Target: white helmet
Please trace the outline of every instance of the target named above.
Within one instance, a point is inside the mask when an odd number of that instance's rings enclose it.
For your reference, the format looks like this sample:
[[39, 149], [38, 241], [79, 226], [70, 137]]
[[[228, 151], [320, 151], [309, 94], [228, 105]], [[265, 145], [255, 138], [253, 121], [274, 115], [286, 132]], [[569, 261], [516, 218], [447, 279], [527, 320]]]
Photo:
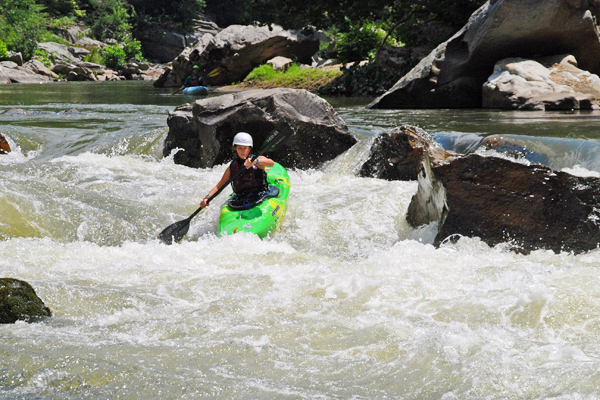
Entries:
[[235, 135], [232, 146], [239, 145], [253, 147], [253, 140], [251, 135], [245, 132], [240, 132]]

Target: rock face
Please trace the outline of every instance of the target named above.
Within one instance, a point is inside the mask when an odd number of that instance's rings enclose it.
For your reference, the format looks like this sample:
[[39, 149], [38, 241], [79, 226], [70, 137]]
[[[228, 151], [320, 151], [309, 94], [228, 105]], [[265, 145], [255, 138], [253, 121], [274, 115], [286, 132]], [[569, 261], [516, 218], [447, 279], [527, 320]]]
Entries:
[[319, 41], [316, 35], [306, 36], [298, 32], [287, 31], [277, 25], [271, 30], [267, 27], [231, 25], [214, 36], [206, 33], [194, 46], [193, 50], [186, 50], [173, 61], [171, 70], [167, 69], [162, 77], [155, 82], [155, 87], [178, 87], [191, 72], [194, 65], [199, 65], [205, 75], [216, 67], [222, 67], [222, 72], [208, 81], [209, 85], [224, 85], [243, 80], [252, 69], [277, 56], [281, 56], [296, 59], [302, 63], [310, 64], [312, 55], [319, 50]]
[[[578, 253], [596, 249], [600, 243], [600, 179], [577, 177], [539, 165], [526, 165], [503, 159], [472, 154], [432, 168], [434, 179], [425, 185], [433, 187], [442, 183], [446, 196], [446, 205], [439, 202], [440, 191], [431, 191], [434, 197], [413, 198], [413, 202], [421, 203], [425, 201], [438, 202], [438, 215], [444, 215], [436, 240], [437, 245], [454, 234], [480, 238], [489, 245], [509, 243], [515, 250], [526, 253], [535, 249], [549, 249], [556, 252], [567, 251]], [[407, 218], [421, 224], [435, 221], [438, 216], [431, 214], [428, 221], [427, 215], [417, 213], [424, 208], [411, 204]], [[439, 208], [446, 206], [446, 211]]]
[[417, 127], [409, 126], [402, 126], [381, 134], [374, 140], [369, 157], [359, 171], [359, 176], [366, 177], [372, 177], [389, 180], [416, 180], [418, 175], [422, 168], [422, 164], [426, 154], [433, 160], [441, 162], [451, 155], [442, 149], [427, 132]]
[[0, 84], [19, 83], [40, 83], [51, 82], [50, 78], [40, 75], [39, 75], [24, 67], [20, 67], [15, 62], [5, 61], [0, 63]]
[[600, 73], [600, 40], [596, 19], [600, 5], [597, 1], [579, 0], [490, 0], [473, 14], [465, 27], [435, 49], [387, 92], [372, 102], [368, 107], [375, 108], [445, 108], [482, 107], [482, 85], [492, 73], [497, 61], [510, 57], [530, 58], [563, 54], [572, 54], [579, 62], [580, 68], [595, 74]]
[[259, 149], [266, 138], [274, 131], [285, 132], [289, 137], [276, 151], [268, 155], [286, 167], [294, 167], [304, 169], [317, 167], [324, 162], [333, 159], [356, 143], [346, 124], [326, 101], [308, 91], [278, 88], [278, 89], [247, 91], [199, 100], [190, 105], [183, 106], [170, 113], [168, 119], [169, 132], [165, 140], [164, 155], [169, 155], [174, 148], [183, 148], [173, 157], [176, 163], [194, 167], [207, 167], [228, 162], [232, 159], [231, 144], [234, 135], [242, 130], [253, 135], [255, 149]]
[[186, 47], [191, 46], [201, 38], [204, 34], [208, 33], [214, 37], [221, 29], [215, 24], [209, 21], [198, 21], [196, 28], [192, 33], [185, 35], [157, 27], [141, 32], [140, 41], [142, 45], [144, 56], [148, 59], [161, 63], [166, 63], [171, 61], [182, 53]]
[[577, 68], [577, 62], [573, 56], [562, 56], [557, 59], [553, 58], [538, 61], [513, 58], [502, 60], [495, 64], [494, 72], [483, 86], [483, 107], [526, 110], [536, 110], [585, 109], [598, 108], [596, 99], [600, 98], [600, 78], [596, 75]]
[[10, 278], [0, 278], [0, 323], [6, 324], [10, 323], [14, 323], [19, 320], [33, 322], [44, 317], [49, 317], [52, 315], [50, 310], [36, 294], [34, 290], [28, 282]]

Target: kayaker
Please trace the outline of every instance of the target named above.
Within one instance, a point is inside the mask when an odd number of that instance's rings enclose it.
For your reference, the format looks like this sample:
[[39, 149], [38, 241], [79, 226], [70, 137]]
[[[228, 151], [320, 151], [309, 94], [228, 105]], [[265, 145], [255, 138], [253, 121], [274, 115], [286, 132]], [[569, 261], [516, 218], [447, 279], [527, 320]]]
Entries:
[[188, 76], [179, 90], [182, 90], [187, 87], [196, 86], [207, 86], [205, 81], [204, 79], [200, 74], [200, 68], [198, 65], [194, 65], [193, 69], [192, 70], [192, 74]]
[[237, 196], [252, 196], [268, 190], [267, 176], [264, 168], [274, 166], [274, 161], [268, 157], [260, 156], [253, 162], [251, 152], [253, 145], [253, 140], [251, 135], [245, 132], [238, 132], [233, 139], [232, 147], [234, 158], [215, 187], [211, 189], [207, 196], [201, 201], [201, 208], [208, 206], [207, 200], [223, 186], [229, 179], [232, 176], [239, 172], [242, 167], [248, 170], [236, 177], [232, 183], [233, 190]]

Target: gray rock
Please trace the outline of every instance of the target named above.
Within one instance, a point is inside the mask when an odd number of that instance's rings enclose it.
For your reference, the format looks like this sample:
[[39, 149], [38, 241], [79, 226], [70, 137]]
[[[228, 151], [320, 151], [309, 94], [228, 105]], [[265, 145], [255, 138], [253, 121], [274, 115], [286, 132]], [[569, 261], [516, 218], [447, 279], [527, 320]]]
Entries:
[[375, 108], [441, 108], [482, 107], [482, 85], [492, 73], [497, 61], [510, 57], [530, 58], [568, 53], [576, 56], [581, 68], [595, 74], [600, 73], [600, 38], [595, 20], [598, 14], [598, 2], [563, 0], [540, 1], [533, 4], [528, 0], [496, 0], [487, 2], [473, 14], [465, 27], [435, 49], [387, 92], [372, 102], [368, 107]]
[[311, 64], [311, 58], [319, 49], [318, 35], [307, 36], [295, 31], [287, 31], [277, 25], [271, 30], [267, 27], [232, 25], [215, 35], [205, 34], [194, 44], [194, 48], [190, 50], [186, 49], [172, 62], [172, 70], [165, 71], [165, 77], [158, 80], [154, 86], [162, 85], [166, 87], [180, 86], [183, 81], [191, 72], [194, 65], [199, 65], [206, 75], [217, 66], [222, 68], [221, 73], [210, 79], [209, 84], [214, 85], [222, 85], [243, 80], [252, 69], [265, 63], [276, 55], [295, 59], [300, 63]]
[[277, 89], [248, 91], [207, 98], [178, 108], [169, 114], [168, 120], [169, 132], [165, 140], [164, 155], [169, 155], [174, 148], [184, 149], [173, 156], [176, 163], [194, 167], [209, 167], [228, 162], [232, 159], [231, 144], [234, 135], [241, 131], [249, 132], [253, 137], [257, 149], [273, 131], [287, 134], [286, 142], [270, 155], [284, 166], [300, 168], [314, 168], [336, 157], [356, 143], [345, 123], [325, 100], [304, 90], [286, 89]]
[[15, 52], [10, 51], [8, 54], [9, 55], [7, 59], [5, 60], [10, 61], [11, 61], [15, 63], [19, 66], [23, 66], [24, 61], [23, 60], [22, 54], [19, 52]]
[[591, 109], [594, 105], [597, 109], [596, 99], [600, 98], [600, 79], [597, 75], [578, 69], [576, 59], [572, 56], [565, 56], [558, 60], [551, 60], [548, 67], [537, 61], [518, 58], [511, 58], [502, 60], [496, 63], [494, 72], [483, 86], [483, 108], [496, 108], [530, 110]]
[[55, 64], [62, 61], [67, 62], [74, 62], [77, 58], [69, 51], [69, 47], [65, 45], [53, 42], [46, 42], [44, 43], [38, 43], [38, 47], [43, 50], [48, 51], [50, 60]]
[[57, 79], [60, 77], [48, 68], [41, 62], [37, 60], [32, 59], [26, 63], [23, 67], [29, 70], [35, 74], [44, 76], [53, 79]]
[[19, 67], [16, 63], [7, 61], [5, 62], [0, 62], [0, 83], [44, 83], [52, 81], [50, 78], [40, 75], [34, 73], [28, 69], [23, 67]]
[[108, 45], [106, 43], [86, 37], [83, 37], [78, 40], [75, 43], [76, 46], [82, 48], [89, 50], [93, 50], [91, 49], [96, 48], [102, 49], [107, 47]]

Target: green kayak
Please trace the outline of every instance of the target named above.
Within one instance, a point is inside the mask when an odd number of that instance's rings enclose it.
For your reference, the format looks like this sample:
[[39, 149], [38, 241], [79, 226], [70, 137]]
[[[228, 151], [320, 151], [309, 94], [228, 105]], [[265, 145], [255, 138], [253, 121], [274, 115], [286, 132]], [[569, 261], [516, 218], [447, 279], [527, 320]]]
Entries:
[[264, 193], [264, 200], [257, 205], [247, 204], [238, 204], [232, 201], [234, 195], [232, 194], [222, 207], [220, 217], [218, 233], [222, 236], [232, 234], [239, 232], [251, 232], [263, 238], [275, 231], [277, 227], [283, 218], [287, 209], [287, 203], [290, 187], [290, 181], [289, 176], [285, 168], [276, 162], [273, 167], [265, 169], [269, 186], [269, 193]]

